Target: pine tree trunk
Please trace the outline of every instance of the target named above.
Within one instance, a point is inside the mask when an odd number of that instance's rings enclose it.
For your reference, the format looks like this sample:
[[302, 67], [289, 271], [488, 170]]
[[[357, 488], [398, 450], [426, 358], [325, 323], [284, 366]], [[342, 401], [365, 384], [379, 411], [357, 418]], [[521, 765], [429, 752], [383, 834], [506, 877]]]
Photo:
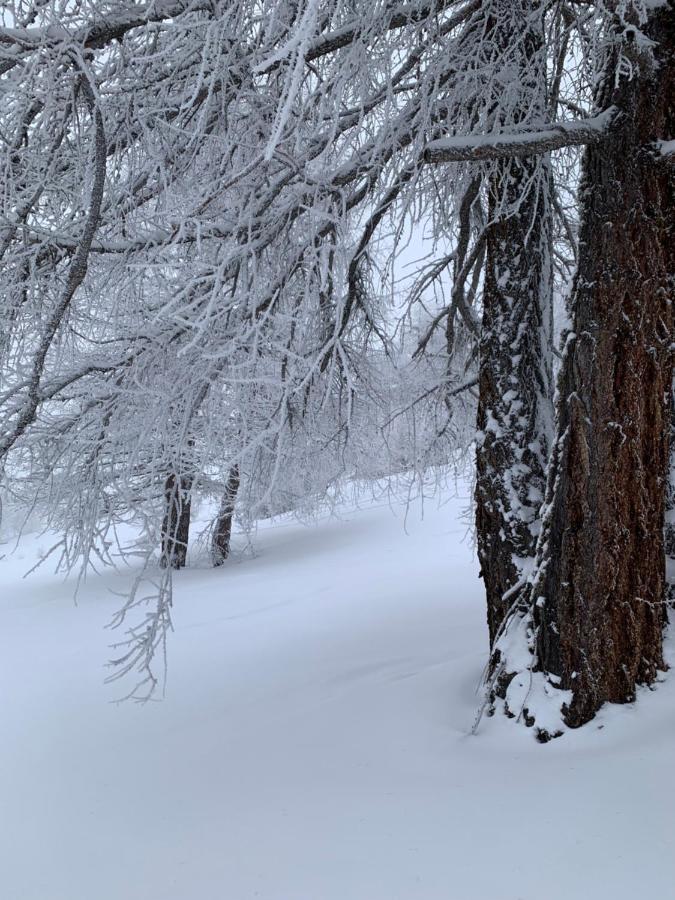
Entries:
[[[499, 163], [489, 185], [489, 211], [492, 224], [488, 231], [480, 350], [476, 495], [477, 551], [486, 591], [489, 633], [491, 646], [512, 602], [515, 589], [530, 572], [535, 552], [539, 509], [544, 494], [546, 458], [553, 418], [550, 379], [547, 361], [551, 302], [550, 239], [548, 230], [550, 178], [547, 159], [533, 158]], [[504, 22], [517, 29], [522, 51], [523, 83], [534, 71], [536, 82], [526, 88], [543, 93], [546, 72], [538, 69], [536, 59], [541, 58], [542, 36], [533, 31], [522, 37], [522, 19], [514, 15], [520, 6], [520, 17], [533, 10], [531, 2], [509, 0], [510, 6], [499, 17], [493, 29], [500, 43], [511, 39]]]
[[666, 563], [667, 595], [671, 608], [675, 608], [675, 390], [671, 394], [670, 450], [669, 473], [667, 488], [664, 536]]
[[180, 569], [184, 567], [186, 563], [189, 536], [192, 478], [188, 476], [177, 476], [172, 472], [166, 479], [164, 492], [165, 502], [165, 510], [161, 533], [161, 550], [160, 565], [164, 568]]
[[222, 565], [229, 555], [232, 528], [237, 494], [240, 486], [240, 478], [239, 467], [236, 463], [230, 470], [220, 508], [214, 527], [211, 547], [213, 566]]
[[624, 74], [615, 88], [615, 71], [609, 71], [603, 105], [615, 104], [620, 111], [605, 142], [586, 151], [582, 192], [583, 214], [578, 272], [572, 294], [573, 332], [567, 343], [560, 379], [554, 469], [549, 481], [541, 555], [533, 594], [538, 664], [552, 682], [573, 693], [563, 712], [568, 726], [579, 726], [590, 719], [604, 702], [632, 701], [637, 684], [652, 683], [663, 664], [662, 635], [665, 608], [664, 509], [668, 471], [673, 323], [669, 276], [673, 270], [672, 197], [666, 164], [658, 161], [649, 142], [673, 137], [675, 23], [672, 8], [653, 12], [646, 31], [656, 43], [657, 66], [643, 56], [629, 81]]

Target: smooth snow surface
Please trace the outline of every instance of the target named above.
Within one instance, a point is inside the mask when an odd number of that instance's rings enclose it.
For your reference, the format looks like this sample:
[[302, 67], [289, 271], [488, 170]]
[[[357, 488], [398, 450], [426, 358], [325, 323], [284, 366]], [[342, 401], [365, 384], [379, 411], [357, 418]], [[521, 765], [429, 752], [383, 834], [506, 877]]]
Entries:
[[108, 703], [115, 690], [102, 684], [110, 634], [103, 629], [118, 601], [108, 591], [128, 584], [128, 575], [107, 574], [87, 581], [75, 608], [71, 586], [44, 570], [20, 579], [49, 540], [27, 536], [13, 556], [0, 561], [0, 677], [2, 737], [0, 743], [0, 896], [5, 900], [555, 900], [615, 900], [671, 896], [675, 882], [675, 679], [640, 694], [637, 706], [612, 707], [587, 728], [540, 747], [528, 730], [500, 717], [484, 721], [477, 737], [468, 736], [477, 702], [474, 690], [485, 660], [486, 630], [481, 589], [463, 518], [467, 498], [447, 496], [444, 503], [412, 504], [404, 531], [404, 507], [380, 499], [309, 527], [281, 519], [259, 529], [254, 559], [240, 552], [222, 570], [194, 567], [178, 575], [166, 700], [144, 706]]

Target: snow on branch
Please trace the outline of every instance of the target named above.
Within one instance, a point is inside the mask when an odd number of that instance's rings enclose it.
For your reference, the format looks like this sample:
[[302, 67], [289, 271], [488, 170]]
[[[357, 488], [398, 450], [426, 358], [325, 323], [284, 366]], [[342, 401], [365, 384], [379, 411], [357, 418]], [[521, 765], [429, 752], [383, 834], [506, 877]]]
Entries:
[[[403, 28], [414, 23], [424, 21], [430, 16], [438, 13], [452, 4], [451, 0], [439, 0], [437, 2], [420, 5], [414, 4], [404, 4], [398, 8], [392, 9], [384, 25], [384, 30], [393, 30]], [[361, 29], [360, 24], [351, 24], [342, 27], [316, 41], [308, 50], [305, 56], [306, 61], [310, 62], [349, 45], [359, 36]], [[481, 0], [472, 0], [453, 17], [452, 26], [455, 27], [460, 24], [479, 8]]]
[[74, 296], [86, 276], [91, 246], [98, 227], [103, 200], [106, 171], [107, 146], [102, 113], [84, 71], [81, 84], [89, 106], [94, 127], [93, 156], [93, 178], [88, 211], [84, 220], [82, 234], [71, 260], [63, 291], [46, 321], [35, 351], [25, 401], [18, 414], [14, 425], [0, 441], [0, 459], [4, 457], [34, 420], [41, 401], [40, 384], [48, 353]]
[[[367, 30], [364, 26], [363, 15], [359, 14], [354, 20], [314, 40], [304, 51], [304, 61], [310, 63], [334, 53], [338, 50], [348, 47], [364, 36]], [[431, 17], [439, 14], [449, 7], [456, 5], [456, 0], [435, 0], [430, 3], [405, 3], [391, 9], [384, 20], [379, 24], [378, 33], [384, 33], [427, 21]], [[444, 32], [448, 32], [462, 23], [480, 8], [481, 0], [470, 0], [444, 24]], [[256, 74], [268, 74], [278, 66], [283, 56], [277, 53], [272, 57], [256, 67]], [[372, 34], [368, 32], [368, 37], [373, 38]]]
[[[52, 24], [45, 28], [34, 27], [24, 28], [0, 28], [0, 45], [9, 45], [21, 52], [30, 52], [46, 46], [56, 46], [60, 44], [72, 44], [94, 49], [103, 48], [114, 40], [119, 40], [128, 32], [135, 28], [168, 20], [191, 11], [203, 11], [210, 7], [208, 0], [156, 0], [147, 4], [132, 4], [123, 7], [111, 15], [80, 25], [74, 29], [70, 29], [60, 24]], [[18, 58], [4, 61], [0, 69], [0, 73], [4, 73], [18, 63]]]
[[425, 152], [425, 161], [429, 163], [439, 163], [513, 158], [545, 153], [566, 147], [593, 144], [602, 140], [617, 112], [616, 107], [612, 107], [584, 121], [564, 122], [553, 124], [539, 130], [523, 133], [506, 133], [494, 135], [462, 135], [439, 139], [428, 143]]

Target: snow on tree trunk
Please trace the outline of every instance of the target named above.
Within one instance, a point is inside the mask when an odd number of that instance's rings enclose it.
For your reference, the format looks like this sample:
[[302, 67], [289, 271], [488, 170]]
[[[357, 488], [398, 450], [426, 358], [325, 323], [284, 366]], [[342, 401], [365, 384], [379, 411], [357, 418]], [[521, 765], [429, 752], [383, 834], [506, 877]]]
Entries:
[[[633, 701], [638, 684], [652, 684], [663, 665], [662, 634], [665, 616], [664, 511], [668, 466], [671, 399], [673, 318], [668, 278], [673, 269], [673, 243], [668, 231], [673, 209], [667, 165], [658, 160], [651, 141], [673, 137], [675, 21], [669, 9], [659, 9], [652, 14], [644, 33], [656, 43], [656, 62], [650, 60], [643, 35], [626, 32], [609, 68], [601, 101], [620, 108], [604, 144], [587, 149], [581, 195], [583, 212], [578, 271], [572, 293], [573, 330], [566, 345], [558, 389], [556, 433], [529, 611], [512, 619], [497, 647], [507, 710], [537, 724], [542, 740], [556, 733], [555, 716], [541, 701], [543, 692], [558, 705], [557, 721], [574, 728], [590, 720], [603, 703]], [[534, 656], [523, 668], [523, 650], [527, 641]]]
[[225, 490], [214, 527], [211, 548], [212, 558], [214, 566], [222, 565], [229, 555], [232, 528], [234, 516], [236, 499], [240, 484], [240, 476], [239, 467], [236, 463], [230, 470]]
[[[487, 597], [487, 614], [491, 646], [513, 600], [512, 593], [531, 570], [537, 540], [538, 514], [545, 487], [545, 463], [552, 419], [550, 376], [547, 354], [551, 301], [550, 238], [548, 230], [550, 180], [548, 159], [544, 157], [530, 157], [496, 163], [489, 182], [490, 226], [488, 230], [480, 348], [476, 500], [477, 549]], [[528, 96], [522, 110], [515, 109], [515, 117], [542, 113], [545, 77], [541, 35], [533, 28], [520, 39], [520, 86]], [[493, 33], [499, 46], [512, 38], [503, 21], [522, 32], [521, 22], [511, 8], [498, 17]], [[520, 16], [532, 10], [532, 4], [524, 1], [509, 6], [521, 7]]]
[[172, 472], [167, 478], [165, 484], [165, 510], [161, 533], [161, 555], [160, 562], [163, 568], [179, 569], [184, 567], [186, 563], [189, 536], [192, 478], [188, 476], [177, 476]]

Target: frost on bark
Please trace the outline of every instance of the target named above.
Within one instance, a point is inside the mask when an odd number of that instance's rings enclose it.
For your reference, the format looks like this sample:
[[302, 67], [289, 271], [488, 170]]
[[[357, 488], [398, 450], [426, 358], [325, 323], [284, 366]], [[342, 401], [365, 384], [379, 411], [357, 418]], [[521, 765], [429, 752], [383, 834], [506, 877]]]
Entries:
[[[543, 496], [550, 399], [545, 352], [549, 279], [541, 243], [546, 242], [542, 196], [528, 199], [518, 214], [496, 221], [489, 232], [485, 278], [483, 322], [480, 349], [476, 505], [478, 554], [486, 590], [490, 641], [494, 639], [512, 600], [510, 593], [529, 572], [537, 538], [538, 512]], [[531, 175], [538, 162], [513, 163], [509, 179], [510, 189], [517, 190], [521, 180]]]
[[231, 536], [235, 509], [236, 499], [240, 484], [240, 476], [239, 467], [236, 463], [230, 470], [225, 490], [214, 526], [211, 548], [213, 566], [219, 566], [229, 557]]
[[[667, 166], [656, 158], [653, 141], [673, 138], [675, 20], [669, 7], [653, 12], [643, 32], [655, 43], [656, 60], [649, 58], [643, 34], [631, 42], [625, 34], [608, 72], [601, 102], [620, 108], [603, 145], [586, 150], [581, 197], [583, 214], [578, 269], [572, 295], [573, 331], [567, 342], [559, 381], [556, 434], [529, 610], [511, 621], [499, 649], [507, 709], [536, 723], [545, 739], [552, 730], [539, 715], [536, 686], [557, 697], [559, 714], [570, 728], [589, 721], [604, 702], [631, 702], [638, 684], [652, 684], [663, 665], [662, 636], [665, 615], [664, 512], [668, 468], [672, 366], [671, 347], [673, 327], [669, 274], [673, 270], [672, 195]], [[519, 633], [533, 654], [528, 671], [519, 670], [523, 647]], [[632, 77], [625, 77], [629, 61]]]
[[177, 476], [172, 472], [166, 479], [164, 492], [165, 510], [161, 534], [161, 554], [160, 563], [163, 568], [179, 569], [184, 567], [186, 563], [189, 535], [192, 479], [188, 476]]
[[[476, 500], [477, 550], [487, 598], [487, 614], [491, 646], [513, 600], [514, 590], [530, 572], [536, 545], [539, 509], [544, 494], [545, 462], [552, 417], [547, 350], [550, 335], [551, 283], [548, 223], [550, 179], [546, 157], [528, 157], [496, 163], [488, 188], [491, 225], [488, 230], [480, 349]], [[542, 37], [533, 29], [521, 39], [522, 87], [533, 96], [544, 91], [545, 75], [540, 65]], [[511, 38], [507, 29], [495, 27], [498, 44]], [[521, 16], [533, 6], [523, 0]]]

